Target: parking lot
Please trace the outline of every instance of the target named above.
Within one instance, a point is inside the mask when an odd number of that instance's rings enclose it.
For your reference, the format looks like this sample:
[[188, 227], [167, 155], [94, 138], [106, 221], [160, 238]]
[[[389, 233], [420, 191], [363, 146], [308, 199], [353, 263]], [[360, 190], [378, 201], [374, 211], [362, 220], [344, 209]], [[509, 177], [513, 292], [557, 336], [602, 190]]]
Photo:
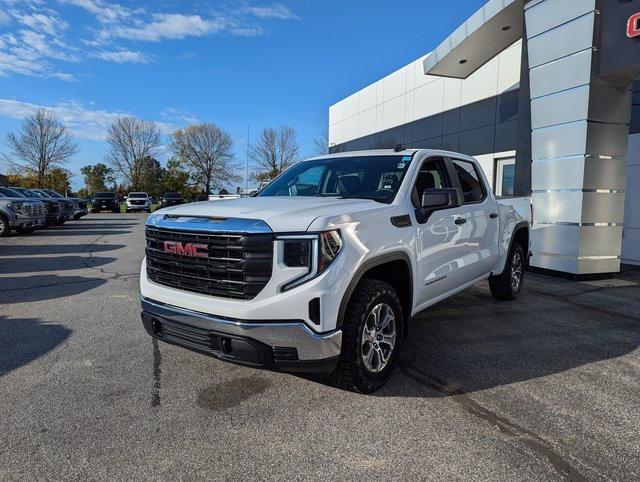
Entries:
[[319, 380], [242, 368], [151, 340], [139, 321], [138, 271], [144, 252], [144, 214], [102, 214], [23, 236], [0, 239], [0, 479], [49, 478], [118, 479], [142, 478], [275, 479], [279, 478], [490, 479], [639, 479], [640, 469], [640, 270], [627, 270], [614, 280], [584, 284], [530, 273], [520, 300], [515, 303], [496, 303], [482, 284], [428, 310], [416, 319], [404, 347], [403, 359], [388, 385], [370, 397], [332, 388]]

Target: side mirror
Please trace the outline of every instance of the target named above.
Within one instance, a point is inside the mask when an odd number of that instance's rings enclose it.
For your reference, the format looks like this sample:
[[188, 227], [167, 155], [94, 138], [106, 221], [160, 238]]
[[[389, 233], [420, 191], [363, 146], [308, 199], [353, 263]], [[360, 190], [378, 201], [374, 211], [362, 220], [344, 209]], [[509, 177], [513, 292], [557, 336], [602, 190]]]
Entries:
[[459, 193], [458, 189], [443, 188], [445, 189], [427, 189], [422, 193], [421, 207], [432, 211], [457, 207], [461, 205]]
[[453, 208], [461, 206], [462, 204], [460, 193], [457, 189], [445, 188], [439, 188], [437, 189], [427, 189], [423, 192], [421, 202], [421, 207], [416, 210], [416, 218], [419, 223], [425, 223], [435, 211]]

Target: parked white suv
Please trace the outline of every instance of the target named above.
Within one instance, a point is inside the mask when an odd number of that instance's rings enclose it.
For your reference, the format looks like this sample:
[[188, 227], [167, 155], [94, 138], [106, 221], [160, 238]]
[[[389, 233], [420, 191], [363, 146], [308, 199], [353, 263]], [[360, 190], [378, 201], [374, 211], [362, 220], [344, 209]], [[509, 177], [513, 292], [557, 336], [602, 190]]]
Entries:
[[176, 206], [155, 212], [146, 223], [146, 258], [141, 269], [142, 319], [146, 330], [155, 338], [219, 358], [255, 367], [288, 371], [327, 372], [339, 387], [370, 393], [382, 385], [391, 373], [412, 315], [488, 277], [493, 295], [500, 300], [514, 300], [522, 288], [524, 269], [528, 260], [531, 207], [529, 198], [495, 199], [477, 160], [457, 153], [430, 150], [344, 152], [297, 163], [251, 198]]
[[126, 212], [128, 213], [134, 211], [145, 211], [150, 213], [151, 211], [152, 200], [148, 194], [144, 192], [132, 192], [127, 195], [126, 201]]

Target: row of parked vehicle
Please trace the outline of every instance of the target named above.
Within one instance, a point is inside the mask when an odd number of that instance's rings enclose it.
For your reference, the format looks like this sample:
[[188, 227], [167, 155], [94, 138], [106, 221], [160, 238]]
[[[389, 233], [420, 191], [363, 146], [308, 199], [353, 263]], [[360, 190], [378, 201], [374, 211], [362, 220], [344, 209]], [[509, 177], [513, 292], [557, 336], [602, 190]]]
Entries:
[[62, 225], [68, 220], [80, 218], [88, 213], [88, 206], [86, 201], [78, 198], [66, 197], [56, 191], [48, 189], [28, 189], [17, 187], [0, 187], [0, 237], [8, 235], [13, 229], [21, 234], [27, 234], [50, 225]]
[[[90, 211], [96, 213], [104, 211], [119, 213], [121, 203], [124, 202], [126, 212], [151, 212], [154, 200], [148, 193], [142, 192], [130, 192], [125, 199], [118, 198], [117, 194], [112, 192], [101, 192], [92, 196], [90, 200]], [[183, 196], [179, 193], [174, 192], [164, 193], [164, 195], [160, 201], [160, 207], [165, 207], [183, 204], [184, 200]]]
[[[51, 225], [61, 225], [71, 219], [76, 220], [90, 212], [95, 213], [106, 211], [120, 214], [121, 203], [125, 203], [125, 212], [151, 212], [154, 199], [145, 192], [132, 192], [124, 199], [119, 199], [116, 193], [108, 192], [97, 193], [86, 200], [73, 197], [66, 197], [56, 191], [48, 189], [29, 189], [17, 187], [0, 187], [0, 237], [8, 235], [12, 230], [22, 234], [29, 234], [37, 229], [41, 229]], [[165, 193], [160, 202], [161, 207], [165, 207], [183, 204], [184, 200], [180, 193]]]

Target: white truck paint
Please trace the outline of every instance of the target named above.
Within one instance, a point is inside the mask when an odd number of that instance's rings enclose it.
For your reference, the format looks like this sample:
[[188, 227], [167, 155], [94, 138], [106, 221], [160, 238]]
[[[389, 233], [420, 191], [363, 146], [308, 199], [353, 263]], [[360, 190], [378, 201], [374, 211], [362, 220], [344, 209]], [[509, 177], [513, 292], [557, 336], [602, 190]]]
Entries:
[[[522, 286], [523, 269], [528, 258], [531, 205], [529, 198], [496, 199], [477, 160], [457, 153], [429, 150], [345, 152], [305, 161], [287, 171], [252, 198], [176, 206], [155, 212], [148, 220], [147, 256], [140, 272], [144, 327], [152, 336], [226, 360], [261, 367], [295, 371], [328, 371], [339, 386], [364, 392], [373, 391], [386, 381], [394, 364], [405, 324], [416, 313], [489, 277], [494, 295], [501, 299], [515, 299]], [[267, 236], [273, 251], [269, 255], [268, 279], [256, 294], [238, 300], [231, 295], [204, 294], [199, 284], [204, 272], [191, 270], [193, 266], [218, 267], [224, 258], [212, 242], [232, 234], [243, 240]], [[222, 269], [219, 280], [208, 272], [208, 286], [233, 291], [232, 272]], [[250, 266], [253, 254], [244, 254], [240, 261], [226, 259], [233, 267]], [[242, 280], [251, 280], [251, 272], [244, 272]], [[309, 249], [310, 257], [297, 254]]]

